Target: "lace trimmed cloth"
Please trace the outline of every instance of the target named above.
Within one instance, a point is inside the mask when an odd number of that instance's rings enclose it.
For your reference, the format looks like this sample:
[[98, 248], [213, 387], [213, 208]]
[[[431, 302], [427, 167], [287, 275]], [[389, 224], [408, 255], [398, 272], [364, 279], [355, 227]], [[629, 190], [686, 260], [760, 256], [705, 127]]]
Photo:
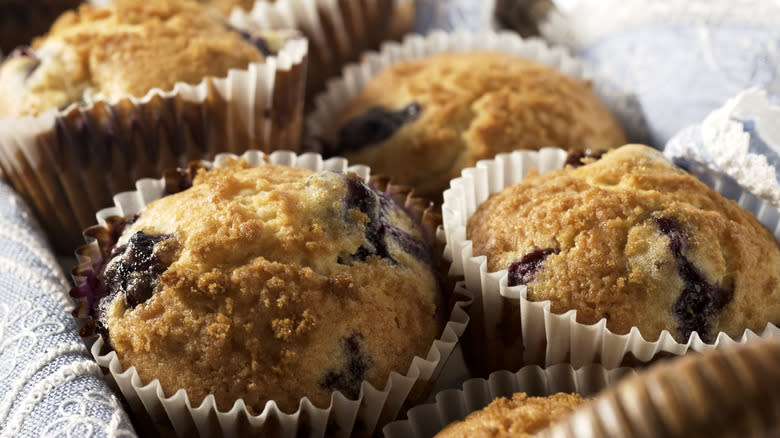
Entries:
[[70, 286], [28, 208], [17, 194], [4, 183], [0, 182], [0, 437], [136, 437], [135, 433], [118, 399], [109, 389], [103, 379], [101, 370], [92, 358], [77, 332], [77, 323], [70, 313], [74, 306], [68, 295]]

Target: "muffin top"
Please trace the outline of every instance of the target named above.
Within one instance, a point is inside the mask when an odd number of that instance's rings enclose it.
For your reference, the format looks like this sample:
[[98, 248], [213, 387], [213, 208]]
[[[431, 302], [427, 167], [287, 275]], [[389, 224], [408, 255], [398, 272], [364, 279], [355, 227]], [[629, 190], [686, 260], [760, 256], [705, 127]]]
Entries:
[[305, 395], [318, 407], [327, 407], [333, 390], [356, 398], [363, 380], [382, 388], [391, 371], [405, 373], [415, 355], [424, 356], [441, 331], [439, 285], [433, 272], [431, 252], [416, 223], [387, 196], [371, 189], [355, 175], [330, 172], [317, 172], [275, 165], [252, 167], [238, 161], [231, 166], [198, 173], [191, 188], [148, 204], [137, 219], [126, 227], [100, 277], [104, 291], [95, 312], [123, 366], [135, 366], [144, 383], [158, 378], [167, 396], [184, 387], [195, 406], [208, 394], [214, 394], [219, 409], [227, 410], [241, 397], [253, 413], [261, 412], [266, 402], [273, 399], [281, 409], [292, 413]]
[[[197, 0], [201, 3], [217, 10], [222, 14], [226, 16], [229, 16], [232, 10], [237, 7], [247, 11], [251, 11], [255, 3], [255, 0]], [[274, 0], [267, 1], [273, 4]]]
[[461, 437], [486, 438], [520, 438], [531, 437], [543, 430], [548, 426], [569, 414], [585, 401], [579, 394], [558, 393], [545, 397], [528, 397], [526, 393], [520, 392], [513, 395], [511, 400], [503, 397], [497, 398], [486, 407], [467, 416], [464, 420], [453, 423], [437, 434], [435, 438], [457, 438]]
[[451, 179], [478, 160], [517, 149], [537, 149], [547, 146], [581, 149], [606, 149], [626, 143], [619, 123], [591, 91], [589, 84], [566, 76], [554, 69], [510, 54], [486, 52], [440, 53], [428, 58], [400, 62], [380, 72], [369, 82], [341, 115], [326, 141], [328, 154], [347, 156], [351, 162], [367, 163], [376, 173], [390, 176], [397, 183], [415, 186], [418, 194], [439, 198]]
[[150, 2], [130, 0], [116, 0], [107, 9], [84, 4], [76, 11], [68, 11], [58, 18], [47, 34], [35, 40], [30, 48], [18, 50], [0, 66], [0, 117], [36, 115], [53, 108], [63, 109], [73, 103], [87, 103], [99, 99], [115, 99], [128, 95], [141, 97], [154, 87], [170, 91], [176, 82], [197, 83], [207, 76], [226, 76], [229, 69], [244, 69], [252, 62], [261, 62], [264, 58], [258, 47], [244, 40], [240, 34], [230, 29], [220, 17], [195, 3], [182, 0], [157, 0]]
[[572, 167], [532, 176], [493, 195], [479, 207], [467, 223], [467, 237], [473, 241], [473, 255], [486, 255], [489, 272], [508, 269], [508, 285], [527, 285], [527, 299], [534, 301], [550, 300], [554, 314], [576, 309], [579, 323], [593, 324], [605, 317], [608, 329], [623, 335], [636, 326], [645, 339], [654, 340], [666, 329], [680, 342], [685, 342], [694, 330], [706, 342], [712, 342], [720, 331], [737, 338], [747, 329], [762, 331], [768, 323], [780, 324], [780, 251], [775, 237], [751, 214], [668, 161], [660, 152], [642, 145], [627, 145], [607, 153], [599, 160], [577, 168]]

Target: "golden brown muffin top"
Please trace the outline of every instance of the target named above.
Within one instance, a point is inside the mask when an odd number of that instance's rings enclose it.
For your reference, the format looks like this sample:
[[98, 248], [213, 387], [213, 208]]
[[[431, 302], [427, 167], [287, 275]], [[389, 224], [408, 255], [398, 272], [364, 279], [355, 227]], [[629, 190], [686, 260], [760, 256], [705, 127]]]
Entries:
[[578, 323], [593, 324], [605, 317], [608, 329], [623, 335], [635, 326], [647, 340], [656, 340], [662, 330], [668, 330], [681, 343], [695, 330], [708, 343], [721, 331], [738, 338], [747, 329], [761, 332], [768, 323], [780, 323], [780, 251], [774, 237], [751, 213], [711, 189], [691, 175], [671, 164], [660, 152], [644, 146], [630, 145], [606, 153], [600, 160], [577, 168], [571, 167], [529, 177], [488, 198], [468, 221], [467, 235], [473, 242], [474, 255], [487, 255], [488, 271], [509, 270], [508, 285], [527, 285], [527, 298], [533, 301], [550, 300], [554, 314], [576, 309]]
[[152, 1], [116, 0], [107, 9], [83, 4], [77, 12], [69, 11], [60, 16], [47, 34], [33, 41], [32, 48], [21, 56], [11, 57], [0, 66], [0, 116], [36, 115], [52, 108], [63, 108], [73, 103], [86, 103], [100, 99], [115, 99], [129, 95], [141, 97], [154, 87], [169, 91], [176, 82], [197, 83], [207, 76], [224, 77], [230, 69], [245, 69], [249, 63], [263, 61], [263, 56], [256, 47], [242, 39], [241, 35], [227, 28], [224, 21], [194, 2], [182, 0], [158, 0]]
[[550, 67], [506, 53], [481, 52], [441, 53], [424, 59], [402, 61], [378, 73], [363, 89], [340, 116], [327, 141], [334, 145], [332, 153], [349, 157], [351, 162], [367, 163], [376, 173], [391, 176], [396, 182], [414, 186], [420, 194], [439, 197], [451, 179], [459, 175], [460, 170], [499, 153], [520, 149], [539, 149], [548, 145], [580, 150], [588, 148], [601, 149], [616, 147], [625, 143], [625, 137], [618, 122], [593, 93], [588, 83], [567, 76]]
[[496, 399], [483, 409], [469, 414], [464, 420], [451, 424], [437, 434], [435, 438], [524, 438], [531, 437], [540, 432], [553, 423], [565, 417], [586, 401], [578, 394], [557, 393], [546, 397], [528, 397], [526, 393], [520, 392], [513, 395], [511, 399], [501, 397]]
[[357, 397], [363, 380], [382, 388], [391, 371], [406, 372], [415, 354], [424, 356], [440, 332], [438, 285], [421, 234], [405, 212], [352, 176], [331, 172], [318, 172], [273, 165], [253, 167], [238, 163], [198, 174], [191, 189], [151, 202], [123, 233], [102, 277], [108, 294], [100, 304], [102, 322], [107, 328], [110, 341], [124, 367], [135, 366], [144, 383], [158, 378], [166, 395], [184, 387], [195, 405], [212, 393], [220, 410], [230, 409], [234, 401], [242, 397], [252, 412], [259, 413], [270, 399], [287, 412], [293, 412], [304, 395], [319, 407], [326, 407], [336, 389], [351, 398]]
[[[255, 3], [255, 0], [197, 0], [201, 3], [207, 6], [215, 9], [225, 16], [229, 16], [232, 10], [237, 7], [242, 9], [245, 11], [251, 11]], [[273, 4], [274, 0], [264, 0]]]

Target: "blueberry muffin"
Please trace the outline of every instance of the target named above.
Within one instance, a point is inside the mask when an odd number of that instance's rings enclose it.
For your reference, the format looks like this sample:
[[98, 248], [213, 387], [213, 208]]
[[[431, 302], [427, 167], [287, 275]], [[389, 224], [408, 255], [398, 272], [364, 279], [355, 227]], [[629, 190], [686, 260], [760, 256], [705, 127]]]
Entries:
[[229, 69], [245, 69], [252, 62], [263, 62], [264, 56], [260, 47], [231, 28], [221, 19], [196, 3], [182, 0], [157, 0], [149, 3], [130, 0], [116, 0], [106, 9], [83, 4], [77, 11], [68, 11], [58, 18], [47, 34], [34, 40], [31, 47], [18, 50], [0, 66], [0, 117], [16, 117], [39, 114], [53, 108], [63, 109], [74, 103], [87, 104], [96, 100], [114, 100], [127, 95], [141, 97], [154, 87], [170, 91], [176, 82], [197, 83], [207, 76], [225, 77]]
[[564, 418], [586, 401], [578, 394], [559, 393], [544, 397], [528, 397], [526, 393], [521, 392], [513, 395], [511, 400], [504, 397], [497, 398], [486, 407], [467, 416], [464, 420], [453, 423], [437, 434], [435, 438], [457, 438], [461, 437], [488, 438], [521, 438], [533, 436], [537, 433], [544, 430], [552, 423]]
[[418, 224], [386, 195], [373, 190], [355, 175], [324, 171], [319, 172], [274, 165], [252, 167], [239, 160], [227, 167], [199, 171], [190, 188], [150, 203], [126, 225], [98, 278], [92, 315], [124, 367], [135, 366], [144, 383], [158, 378], [167, 396], [186, 388], [194, 407], [212, 393], [220, 410], [229, 410], [237, 399], [243, 399], [252, 413], [259, 414], [270, 399], [286, 412], [295, 412], [302, 397], [308, 397], [317, 407], [327, 407], [335, 390], [353, 399], [359, 395], [363, 380], [382, 388], [391, 371], [406, 372], [414, 355], [424, 356], [442, 330], [439, 288], [430, 247]]
[[706, 186], [693, 176], [672, 165], [660, 152], [642, 145], [628, 145], [606, 153], [601, 159], [579, 167], [570, 166], [540, 175], [532, 175], [494, 195], [480, 205], [467, 223], [467, 238], [473, 242], [473, 255], [486, 255], [488, 271], [508, 270], [508, 286], [526, 285], [529, 301], [549, 300], [554, 314], [576, 309], [578, 322], [589, 325], [605, 318], [607, 329], [623, 335], [635, 326], [646, 340], [654, 340], [667, 329], [678, 342], [686, 342], [694, 331], [706, 342], [713, 342], [720, 331], [737, 338], [746, 330], [762, 331], [768, 323], [780, 324], [780, 250], [774, 236], [750, 213]]
[[54, 20], [65, 10], [77, 7], [82, 2], [78, 0], [40, 0], [33, 2], [21, 0], [0, 0], [0, 51], [8, 55], [15, 47], [29, 43], [33, 38], [46, 32]]
[[378, 73], [349, 104], [321, 146], [326, 154], [345, 156], [352, 162], [368, 164], [377, 173], [390, 176], [397, 183], [415, 187], [419, 195], [439, 198], [451, 179], [458, 176], [463, 168], [474, 165], [476, 161], [517, 149], [537, 149], [547, 146], [578, 149], [608, 149], [625, 143], [625, 137], [619, 124], [589, 88], [589, 84], [566, 76], [551, 68], [513, 55], [488, 52], [441, 53], [429, 58], [400, 62]]

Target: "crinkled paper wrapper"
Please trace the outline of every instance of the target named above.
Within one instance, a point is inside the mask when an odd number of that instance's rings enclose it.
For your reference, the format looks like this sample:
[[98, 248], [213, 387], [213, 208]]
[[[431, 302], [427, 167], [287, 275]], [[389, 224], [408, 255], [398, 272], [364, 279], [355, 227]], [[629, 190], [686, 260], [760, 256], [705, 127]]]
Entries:
[[186, 165], [187, 161], [210, 158], [220, 152], [240, 153], [249, 149], [269, 151], [284, 149], [298, 150], [302, 126], [303, 98], [308, 52], [307, 40], [292, 36], [276, 56], [269, 57], [262, 63], [251, 63], [246, 70], [231, 70], [225, 78], [206, 78], [196, 86], [178, 82], [170, 92], [154, 88], [141, 98], [126, 97], [116, 101], [97, 101], [85, 107], [73, 105], [62, 111], [52, 110], [35, 117], [9, 118], [0, 119], [0, 168], [14, 187], [33, 207], [55, 248], [61, 254], [72, 252], [80, 243], [78, 238], [82, 230], [92, 224], [95, 211], [110, 206], [112, 194], [131, 189], [138, 178], [158, 176], [164, 168]]
[[414, 17], [415, 0], [277, 0], [272, 2], [261, 0], [256, 2], [252, 10], [247, 12], [235, 7], [231, 14], [231, 19], [240, 22], [248, 19], [257, 24], [259, 29], [300, 29], [310, 42], [310, 64], [306, 95], [315, 93], [323, 89], [327, 78], [338, 75], [345, 64], [358, 60], [361, 53], [378, 48], [382, 41], [392, 38], [397, 38], [411, 30]]
[[[101, 336], [90, 348], [99, 365], [105, 368], [124, 396], [134, 414], [160, 431], [172, 428], [177, 436], [230, 436], [258, 434], [265, 436], [302, 436], [321, 437], [327, 433], [332, 436], [349, 436], [351, 432], [369, 435], [377, 428], [395, 419], [401, 410], [430, 390], [465, 329], [468, 319], [465, 309], [470, 302], [470, 294], [462, 286], [455, 289], [452, 308], [440, 338], [434, 341], [425, 358], [415, 357], [405, 373], [392, 372], [384, 388], [376, 388], [367, 382], [363, 382], [358, 400], [349, 400], [339, 392], [334, 392], [329, 407], [316, 407], [306, 398], [301, 399], [298, 410], [291, 414], [282, 412], [273, 401], [269, 401], [259, 415], [249, 413], [243, 401], [239, 399], [228, 412], [218, 411], [213, 396], [209, 396], [197, 407], [191, 403], [184, 388], [166, 398], [158, 380], [143, 382], [134, 367], [124, 368], [113, 350], [108, 353]], [[74, 271], [75, 292], [97, 280], [97, 274], [104, 261], [110, 225], [118, 217], [131, 217], [149, 203], [166, 194], [166, 178], [138, 180], [135, 191], [119, 193], [114, 198], [115, 206], [101, 210], [96, 215], [99, 223], [84, 232], [88, 243], [77, 250], [79, 265]], [[267, 155], [257, 151], [248, 151], [242, 155], [251, 165], [278, 164], [314, 170], [351, 171], [369, 182], [369, 168], [365, 166], [347, 166], [347, 161], [341, 157], [324, 160], [320, 155], [311, 153], [298, 155], [290, 151], [277, 151]], [[431, 235], [438, 220], [429, 218], [429, 209], [422, 212], [418, 198], [411, 197], [410, 190], [388, 185], [383, 190], [392, 197]], [[213, 165], [220, 166], [234, 154], [218, 154]], [[82, 303], [80, 318], [89, 322]]]
[[[770, 322], [759, 335], [747, 329], [740, 338], [734, 339], [721, 332], [712, 344], [704, 343], [695, 332], [686, 343], [678, 343], [668, 331], [663, 331], [657, 340], [649, 341], [643, 338], [635, 326], [628, 334], [616, 334], [606, 328], [606, 319], [591, 325], [577, 323], [574, 309], [559, 315], [550, 311], [550, 301], [531, 301], [526, 299], [526, 286], [507, 287], [507, 269], [488, 273], [486, 256], [473, 256], [471, 241], [466, 238], [467, 220], [489, 195], [522, 180], [531, 168], [536, 168], [541, 173], [562, 168], [567, 156], [566, 150], [546, 148], [539, 151], [518, 151], [508, 154], [500, 154], [493, 160], [480, 161], [476, 167], [465, 169], [444, 194], [442, 213], [446, 239], [445, 257], [452, 261], [450, 275], [464, 275], [466, 287], [476, 295], [471, 309], [470, 348], [464, 347], [472, 355], [473, 372], [482, 376], [495, 369], [518, 369], [521, 365], [531, 363], [549, 365], [566, 362], [576, 366], [592, 363], [600, 363], [609, 368], [646, 362], [659, 357], [684, 354], [689, 351], [707, 351], [761, 337], [780, 336], [780, 329]], [[754, 214], [776, 237], [780, 239], [780, 214], [768, 204], [722, 176], [712, 175], [703, 182]]]
[[738, 183], [771, 204], [776, 208], [780, 208], [780, 175], [778, 171], [780, 164], [780, 106], [771, 104], [765, 90], [753, 87], [742, 92], [708, 115], [702, 122], [687, 128], [676, 135], [667, 143], [664, 153], [667, 157], [684, 167], [699, 165], [712, 170], [724, 173], [735, 179]]
[[577, 369], [568, 364], [557, 364], [544, 369], [534, 365], [524, 367], [514, 373], [505, 370], [491, 373], [487, 379], [476, 378], [465, 381], [460, 390], [450, 389], [437, 394], [434, 403], [414, 407], [407, 414], [407, 419], [388, 424], [383, 430], [385, 438], [431, 438], [452, 422], [463, 420], [469, 414], [485, 407], [495, 399], [501, 397], [511, 398], [514, 393], [524, 392], [531, 396], [549, 396], [560, 392], [580, 394], [584, 397], [592, 396], [607, 387], [612, 385], [625, 376], [634, 372], [629, 368], [621, 368], [609, 370], [600, 365], [593, 364]]
[[648, 137], [641, 111], [633, 96], [615, 87], [613, 83], [598, 76], [582, 61], [570, 55], [565, 48], [551, 46], [539, 38], [524, 39], [511, 32], [481, 32], [475, 33], [463, 32], [449, 33], [435, 31], [425, 36], [415, 35], [408, 36], [400, 43], [393, 42], [385, 43], [379, 52], [367, 52], [360, 63], [346, 66], [340, 79], [329, 81], [327, 90], [316, 97], [314, 112], [307, 117], [305, 124], [307, 137], [327, 139], [341, 114], [369, 81], [380, 71], [401, 61], [418, 59], [446, 52], [459, 52], [480, 50], [502, 52], [530, 59], [555, 69], [568, 76], [584, 81], [590, 81], [592, 90], [617, 118], [631, 141], [642, 142]]

